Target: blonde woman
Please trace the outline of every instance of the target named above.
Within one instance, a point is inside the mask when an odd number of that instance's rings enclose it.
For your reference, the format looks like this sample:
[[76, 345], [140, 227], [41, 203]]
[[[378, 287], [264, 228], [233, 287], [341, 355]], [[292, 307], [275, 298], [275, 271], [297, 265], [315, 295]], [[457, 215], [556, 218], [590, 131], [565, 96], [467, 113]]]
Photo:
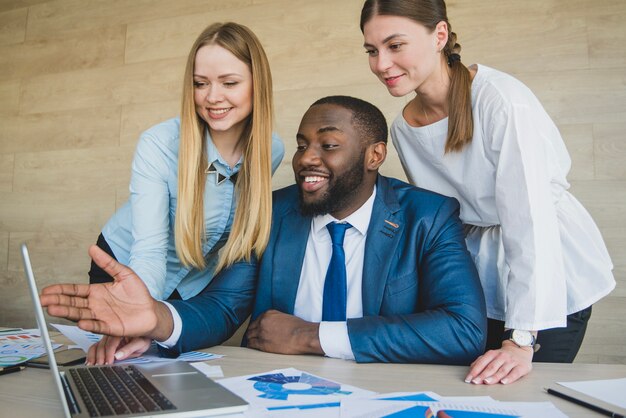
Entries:
[[[206, 28], [195, 41], [188, 55], [183, 84], [181, 116], [156, 125], [143, 133], [139, 141], [132, 166], [129, 201], [116, 212], [103, 229], [96, 244], [120, 262], [129, 265], [145, 283], [151, 295], [157, 300], [190, 298], [200, 293], [219, 271], [239, 260], [247, 260], [263, 252], [269, 238], [271, 210], [271, 176], [282, 160], [285, 148], [279, 138], [272, 134], [273, 109], [271, 72], [265, 53], [258, 39], [247, 27], [234, 23], [216, 23]], [[89, 273], [91, 284], [111, 281], [112, 277], [93, 263]], [[102, 361], [105, 346], [117, 347], [119, 339], [106, 339], [90, 351], [89, 359], [93, 362], [96, 349]]]
[[511, 383], [530, 372], [533, 361], [572, 362], [582, 342], [591, 312], [591, 305], [609, 293], [615, 286], [611, 261], [599, 231], [587, 211], [567, 190], [570, 159], [558, 129], [532, 92], [520, 82], [509, 75], [482, 65], [464, 66], [455, 33], [451, 31], [444, 0], [366, 0], [361, 13], [361, 27], [371, 70], [395, 97], [415, 94], [391, 126], [391, 136], [409, 180], [414, 184], [458, 199], [461, 206], [460, 216], [465, 226], [467, 244], [477, 266], [486, 297], [488, 321], [487, 352], [473, 363], [466, 378], [467, 383], [482, 384]]

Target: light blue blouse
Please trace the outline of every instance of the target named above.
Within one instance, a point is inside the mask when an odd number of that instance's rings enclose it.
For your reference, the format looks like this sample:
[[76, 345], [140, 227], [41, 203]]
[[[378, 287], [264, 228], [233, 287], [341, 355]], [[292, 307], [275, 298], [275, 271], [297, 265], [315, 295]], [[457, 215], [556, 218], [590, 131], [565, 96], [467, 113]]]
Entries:
[[[174, 235], [174, 224], [177, 201], [178, 156], [180, 123], [179, 118], [174, 118], [154, 126], [143, 133], [139, 140], [132, 165], [129, 200], [117, 211], [104, 227], [102, 233], [119, 262], [130, 266], [146, 284], [152, 296], [159, 300], [166, 299], [176, 288], [183, 299], [187, 299], [197, 294], [212, 280], [218, 259], [218, 253], [225, 243], [231, 228], [236, 207], [234, 182], [228, 180], [217, 183], [218, 174], [207, 174], [204, 196], [204, 213], [206, 232], [206, 241], [203, 246], [207, 267], [203, 271], [183, 266], [176, 253]], [[241, 158], [232, 170], [221, 156], [207, 133], [206, 141], [208, 161], [218, 172], [227, 178], [240, 171], [242, 162]], [[274, 134], [272, 140], [272, 173], [277, 169], [284, 155], [284, 145], [278, 136]]]

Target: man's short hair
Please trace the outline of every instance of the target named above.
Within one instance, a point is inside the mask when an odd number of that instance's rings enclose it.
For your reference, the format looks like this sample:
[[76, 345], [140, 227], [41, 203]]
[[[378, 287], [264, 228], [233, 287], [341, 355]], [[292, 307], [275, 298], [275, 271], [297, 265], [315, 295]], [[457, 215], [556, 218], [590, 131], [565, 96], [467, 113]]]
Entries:
[[313, 103], [311, 107], [324, 104], [330, 104], [339, 106], [351, 111], [353, 116], [351, 122], [357, 129], [361, 135], [363, 140], [369, 143], [383, 142], [387, 143], [388, 130], [386, 120], [381, 111], [374, 105], [366, 101], [354, 97], [337, 95], [335, 96], [328, 96], [320, 99]]

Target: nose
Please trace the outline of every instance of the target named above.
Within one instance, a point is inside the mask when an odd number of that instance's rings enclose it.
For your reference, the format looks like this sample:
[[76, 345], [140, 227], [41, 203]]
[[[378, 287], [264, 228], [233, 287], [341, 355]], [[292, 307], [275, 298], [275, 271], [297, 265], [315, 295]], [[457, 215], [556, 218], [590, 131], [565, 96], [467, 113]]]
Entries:
[[223, 94], [219, 86], [212, 84], [207, 89], [205, 100], [209, 103], [217, 103], [223, 100]]
[[373, 72], [378, 73], [384, 73], [390, 68], [392, 64], [391, 60], [386, 52], [382, 51], [378, 51], [377, 55], [370, 58], [370, 65]]
[[294, 154], [293, 163], [294, 169], [297, 171], [311, 167], [316, 167], [321, 165], [321, 162], [319, 150], [313, 146], [309, 146], [302, 151], [298, 151]]

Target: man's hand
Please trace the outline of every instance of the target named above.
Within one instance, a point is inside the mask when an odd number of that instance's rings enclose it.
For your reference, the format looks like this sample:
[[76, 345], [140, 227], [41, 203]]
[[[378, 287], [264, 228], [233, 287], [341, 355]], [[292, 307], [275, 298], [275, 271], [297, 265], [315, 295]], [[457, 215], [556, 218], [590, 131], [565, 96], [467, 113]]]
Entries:
[[117, 360], [123, 360], [128, 358], [132, 358], [140, 356], [150, 349], [151, 343], [150, 338], [136, 337], [128, 339], [124, 337], [116, 337], [104, 336], [99, 342], [91, 346], [87, 354], [86, 365], [93, 365], [113, 364]]
[[286, 314], [275, 310], [268, 310], [250, 324], [246, 334], [248, 343], [248, 347], [267, 352], [283, 354], [315, 354], [324, 355], [319, 339], [319, 323], [314, 323], [305, 321], [295, 316]]
[[80, 328], [87, 331], [119, 337], [134, 337], [145, 336], [161, 340], [167, 339], [172, 332], [173, 324], [168, 308], [151, 297], [143, 281], [129, 268], [119, 263], [98, 247], [93, 244], [89, 249], [89, 254], [96, 264], [115, 279], [112, 283], [86, 285], [87, 284], [56, 284], [44, 288], [40, 297], [41, 304], [45, 307], [50, 315], [77, 321]]
[[532, 358], [534, 353], [532, 347], [519, 347], [511, 341], [503, 341], [501, 348], [496, 350], [489, 350], [483, 355], [477, 358], [470, 366], [470, 371], [465, 380], [467, 383], [482, 384], [494, 384], [499, 383], [506, 384], [514, 382], [532, 371]]

